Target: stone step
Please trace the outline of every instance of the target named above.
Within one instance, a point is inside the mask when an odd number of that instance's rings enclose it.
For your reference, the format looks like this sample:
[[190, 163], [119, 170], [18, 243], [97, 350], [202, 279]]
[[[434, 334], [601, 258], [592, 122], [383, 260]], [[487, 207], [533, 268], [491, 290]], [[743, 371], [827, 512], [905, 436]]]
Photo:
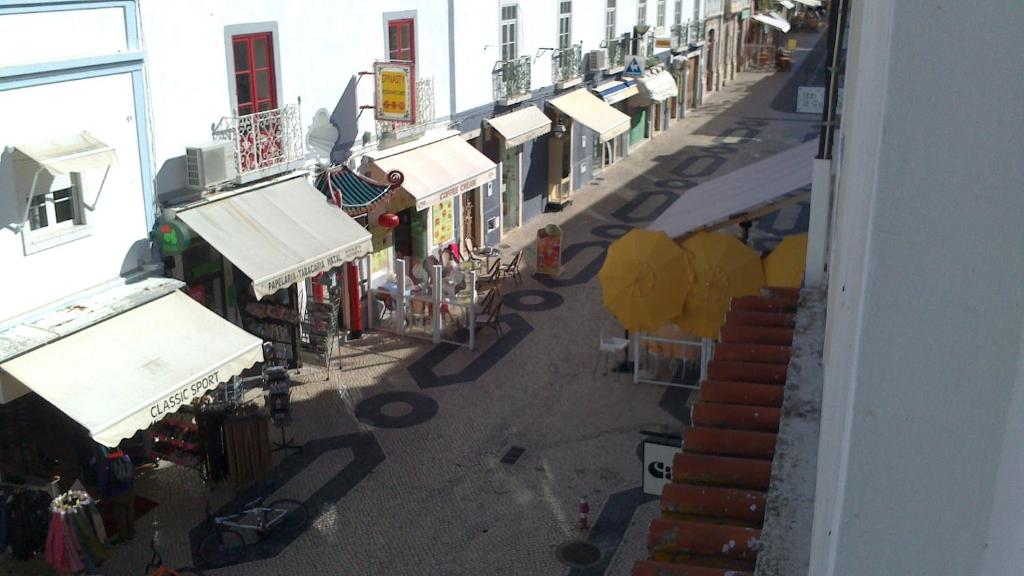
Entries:
[[742, 296], [731, 299], [730, 310], [742, 310], [764, 312], [795, 313], [799, 302], [795, 299], [782, 297]]
[[771, 364], [788, 365], [790, 358], [790, 346], [755, 344], [721, 343], [714, 347], [714, 359], [718, 360], [729, 361], [749, 362]]
[[701, 381], [698, 398], [702, 402], [749, 405], [758, 406], [781, 407], [784, 399], [785, 387], [776, 385], [756, 383], [712, 380]]
[[759, 491], [671, 483], [664, 486], [660, 500], [660, 504], [663, 518], [685, 520], [679, 516], [706, 516], [721, 520], [726, 524], [736, 521], [738, 525], [760, 527], [764, 520], [765, 494]]
[[726, 324], [722, 327], [720, 335], [722, 343], [776, 345], [791, 346], [793, 338], [793, 330], [788, 328], [761, 327], [749, 326], [738, 326]]
[[651, 521], [648, 538], [648, 549], [653, 558], [658, 553], [670, 554], [681, 553], [752, 562], [756, 560], [761, 532], [760, 529], [725, 525], [679, 521], [658, 518]]
[[706, 427], [778, 433], [781, 413], [780, 409], [766, 406], [752, 406], [729, 404], [719, 404], [698, 402], [691, 407], [691, 422], [694, 427]]
[[777, 286], [770, 286], [763, 289], [775, 297], [797, 301], [799, 300], [800, 288]]
[[761, 312], [744, 310], [730, 310], [726, 315], [726, 324], [730, 325], [741, 326], [792, 328], [795, 324], [796, 315], [792, 313]]
[[715, 358], [708, 363], [707, 372], [708, 379], [714, 380], [781, 385], [785, 384], [788, 370], [788, 364], [774, 364], [755, 362], [743, 362], [718, 359], [716, 350]]
[[639, 560], [633, 565], [632, 576], [753, 576], [753, 571], [739, 571], [720, 568], [711, 568], [707, 567], [654, 561], [650, 560]]
[[675, 454], [673, 461], [673, 483], [686, 483], [758, 490], [764, 490], [768, 488], [771, 477], [772, 462], [766, 460], [708, 455], [684, 452]]
[[720, 428], [686, 427], [682, 433], [684, 450], [692, 453], [769, 460], [773, 459], [777, 434], [761, 432], [736, 430]]

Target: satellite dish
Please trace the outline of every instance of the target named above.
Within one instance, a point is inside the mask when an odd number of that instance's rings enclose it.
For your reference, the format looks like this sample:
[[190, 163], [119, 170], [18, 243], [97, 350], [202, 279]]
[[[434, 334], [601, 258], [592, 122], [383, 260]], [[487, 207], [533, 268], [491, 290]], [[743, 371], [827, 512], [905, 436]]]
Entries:
[[330, 158], [331, 153], [340, 136], [337, 127], [332, 124], [330, 120], [330, 115], [325, 108], [320, 108], [314, 115], [311, 124], [308, 129], [306, 141], [308, 147], [324, 157]]

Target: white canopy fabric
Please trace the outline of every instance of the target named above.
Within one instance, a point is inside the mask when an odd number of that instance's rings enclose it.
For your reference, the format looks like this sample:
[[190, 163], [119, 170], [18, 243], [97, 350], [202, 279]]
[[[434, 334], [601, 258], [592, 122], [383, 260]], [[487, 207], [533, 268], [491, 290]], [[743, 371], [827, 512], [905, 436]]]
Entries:
[[594, 131], [598, 133], [601, 141], [607, 141], [629, 130], [630, 117], [607, 104], [584, 89], [579, 89], [568, 94], [550, 100], [549, 104]]
[[404, 179], [401, 188], [416, 200], [416, 210], [423, 210], [443, 201], [460, 195], [495, 179], [497, 175], [496, 164], [459, 136], [454, 136], [390, 156], [371, 160], [373, 165], [382, 175], [394, 170], [402, 172]]
[[255, 295], [261, 298], [310, 277], [372, 252], [371, 233], [338, 208], [328, 203], [324, 196], [302, 176], [177, 212], [177, 216], [252, 280]]
[[540, 109], [532, 105], [501, 116], [486, 121], [504, 138], [507, 147], [519, 145], [550, 132], [551, 128], [551, 120]]
[[765, 14], [760, 13], [752, 15], [752, 19], [756, 20], [765, 24], [776, 28], [785, 33], [789, 33], [790, 27], [789, 22], [780, 16], [774, 15], [774, 13], [770, 14]]
[[675, 79], [669, 72], [661, 71], [654, 74], [637, 79], [641, 89], [641, 94], [649, 101], [663, 101], [677, 95], [678, 90]]
[[822, 4], [821, 0], [795, 0], [798, 2], [812, 8], [820, 7]]
[[653, 222], [648, 226], [648, 230], [663, 230], [673, 239], [729, 219], [735, 215], [753, 211], [771, 204], [786, 195], [811, 183], [812, 164], [818, 148], [818, 143], [815, 139], [689, 189]]
[[796, 6], [795, 5], [791, 0], [778, 0], [778, 3], [788, 9], [792, 9]]
[[17, 145], [13, 147], [15, 157], [14, 168], [16, 182], [20, 190], [18, 194], [20, 200], [29, 199], [33, 196], [48, 193], [49, 187], [39, 185], [44, 174], [51, 178], [108, 166], [118, 163], [115, 150], [86, 131], [75, 135], [29, 144]]
[[593, 87], [593, 91], [603, 100], [609, 104], [614, 104], [625, 100], [640, 93], [639, 89], [636, 85], [635, 81], [631, 80], [620, 81], [618, 80], [612, 80]]
[[181, 292], [177, 291], [3, 363], [0, 369], [44, 398], [87, 429], [96, 442], [111, 447], [201, 396], [245, 369], [263, 360], [261, 340], [228, 322]]

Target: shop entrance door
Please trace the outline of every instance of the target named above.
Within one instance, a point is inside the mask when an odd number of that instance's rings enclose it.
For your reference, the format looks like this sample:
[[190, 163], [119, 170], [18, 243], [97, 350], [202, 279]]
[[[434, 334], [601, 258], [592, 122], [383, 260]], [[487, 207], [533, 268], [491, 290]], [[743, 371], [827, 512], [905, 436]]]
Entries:
[[503, 147], [502, 164], [502, 232], [507, 233], [520, 225], [521, 191], [520, 166], [522, 146], [513, 146], [511, 147]]
[[689, 62], [688, 85], [686, 99], [686, 105], [687, 109], [692, 109], [696, 107], [697, 103], [697, 93], [699, 86], [699, 76], [700, 78], [698, 60], [695, 58], [691, 58]]
[[638, 144], [647, 137], [647, 108], [640, 108], [635, 110], [634, 114], [631, 117], [631, 123], [630, 138], [631, 146]]
[[462, 219], [461, 234], [463, 238], [468, 237], [473, 241], [476, 246], [482, 246], [476, 214], [476, 189], [463, 194], [461, 197], [461, 209]]

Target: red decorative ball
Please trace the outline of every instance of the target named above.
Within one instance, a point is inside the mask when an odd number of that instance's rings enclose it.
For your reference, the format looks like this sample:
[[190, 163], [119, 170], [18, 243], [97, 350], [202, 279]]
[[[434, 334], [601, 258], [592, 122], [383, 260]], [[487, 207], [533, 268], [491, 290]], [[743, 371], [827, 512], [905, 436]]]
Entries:
[[388, 212], [389, 213], [384, 213], [379, 216], [378, 221], [379, 226], [386, 229], [391, 229], [395, 228], [399, 225], [400, 221], [399, 216], [396, 214]]

